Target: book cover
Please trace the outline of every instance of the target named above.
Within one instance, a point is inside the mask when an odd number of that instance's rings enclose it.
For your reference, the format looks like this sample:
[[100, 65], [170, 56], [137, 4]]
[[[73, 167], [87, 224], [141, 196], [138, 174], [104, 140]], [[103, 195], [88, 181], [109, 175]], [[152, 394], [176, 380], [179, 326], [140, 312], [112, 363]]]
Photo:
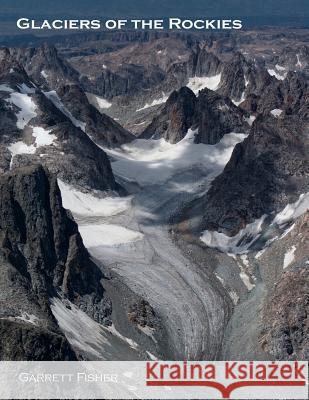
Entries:
[[309, 289], [308, 226], [309, 74], [309, 0], [269, 0], [260, 3], [249, 0], [106, 1], [90, 0], [1, 0], [0, 16], [0, 399], [136, 399], [307, 399], [309, 342], [308, 301]]

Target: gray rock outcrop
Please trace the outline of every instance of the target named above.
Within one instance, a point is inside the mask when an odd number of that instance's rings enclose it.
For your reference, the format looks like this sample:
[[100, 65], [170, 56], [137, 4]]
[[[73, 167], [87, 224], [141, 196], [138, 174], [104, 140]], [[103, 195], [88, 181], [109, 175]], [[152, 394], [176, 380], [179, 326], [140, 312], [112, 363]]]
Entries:
[[83, 244], [76, 224], [70, 215], [62, 206], [61, 196], [55, 176], [50, 174], [39, 165], [21, 168], [0, 176], [0, 290], [0, 326], [1, 336], [0, 359], [74, 359], [74, 353], [59, 329], [50, 309], [50, 299], [61, 294], [89, 315], [93, 319], [102, 324], [110, 324], [111, 305], [100, 282], [104, 277], [102, 272], [91, 259]]

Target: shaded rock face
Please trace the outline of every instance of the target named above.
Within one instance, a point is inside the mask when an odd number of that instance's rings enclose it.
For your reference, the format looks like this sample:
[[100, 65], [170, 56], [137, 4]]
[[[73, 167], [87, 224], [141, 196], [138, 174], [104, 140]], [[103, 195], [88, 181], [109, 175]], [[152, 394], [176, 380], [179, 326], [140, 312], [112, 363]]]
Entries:
[[140, 137], [148, 139], [151, 138], [158, 139], [162, 137], [171, 143], [176, 143], [183, 139], [192, 124], [196, 102], [196, 98], [193, 92], [188, 87], [183, 87], [178, 91], [174, 91], [169, 97], [159, 116], [155, 117], [150, 125], [143, 132]]
[[285, 272], [275, 287], [272, 294], [265, 305], [263, 317], [264, 328], [260, 339], [263, 347], [267, 351], [277, 360], [307, 360], [309, 356], [309, 326], [308, 322], [309, 306], [309, 268], [304, 262]]
[[246, 75], [248, 68], [247, 62], [241, 53], [236, 53], [233, 57], [231, 61], [225, 64], [222, 70], [221, 82], [219, 90], [220, 94], [231, 98], [239, 102], [246, 88]]
[[0, 335], [1, 339], [0, 344], [0, 360], [5, 361], [72, 361], [76, 360], [76, 356], [65, 337], [60, 333], [56, 333], [49, 330], [37, 327], [5, 320], [0, 320]]
[[182, 87], [179, 91], [175, 91], [171, 94], [159, 115], [154, 118], [152, 122], [143, 132], [140, 137], [157, 139], [162, 137], [171, 143], [176, 143], [183, 139], [189, 128], [197, 131], [195, 138], [196, 143], [213, 144], [218, 143], [226, 133], [235, 132], [245, 132], [249, 130], [249, 127], [245, 120], [246, 112], [236, 106], [227, 98], [223, 98], [215, 92], [208, 89], [204, 89], [200, 91], [197, 99], [192, 90], [186, 87]]
[[95, 142], [103, 146], [117, 146], [129, 142], [134, 139], [133, 135], [122, 127], [115, 121], [111, 118], [104, 114], [99, 112], [94, 106], [89, 103], [87, 97], [80, 87], [76, 85], [68, 85], [60, 87], [57, 91], [57, 93], [66, 107], [72, 114], [76, 118], [86, 123], [85, 129], [86, 133], [92, 137]]
[[260, 116], [253, 124], [250, 134], [244, 141], [236, 146], [231, 157], [222, 174], [215, 179], [205, 198], [204, 204], [202, 229], [215, 230], [223, 232], [229, 235], [234, 235], [247, 224], [267, 213], [281, 209], [288, 203], [296, 201], [300, 194], [304, 192], [308, 183], [307, 166], [308, 143], [307, 139], [308, 131], [308, 125], [299, 121], [298, 117], [291, 117], [279, 120], [271, 116], [266, 117]]
[[222, 97], [215, 92], [208, 89], [204, 89], [199, 92], [193, 122], [193, 129], [198, 128], [198, 132], [195, 139], [196, 143], [213, 144], [218, 143], [225, 134], [232, 132], [237, 132], [237, 133], [249, 131], [249, 127], [245, 120], [245, 113], [233, 104], [230, 99]]
[[[1, 83], [14, 84], [22, 82], [29, 84], [32, 86], [28, 76], [26, 72], [20, 64], [10, 53], [9, 48], [0, 48], [0, 79]], [[5, 83], [4, 81], [5, 78]]]
[[131, 95], [138, 91], [152, 87], [162, 82], [165, 76], [164, 72], [157, 66], [150, 66], [146, 69], [144, 66], [131, 64], [121, 65], [116, 72], [111, 71], [107, 69], [103, 69], [101, 74], [93, 81], [92, 81], [86, 77], [81, 77], [80, 82], [84, 89], [102, 96], [105, 98], [110, 99], [117, 96], [124, 95]]
[[283, 108], [286, 114], [294, 114], [299, 113], [302, 119], [309, 120], [309, 94], [308, 79], [303, 75], [299, 73], [289, 72], [286, 78], [282, 83], [283, 103]]
[[246, 98], [239, 106], [250, 113], [269, 114], [274, 109], [281, 109], [285, 114], [289, 115], [299, 113], [302, 118], [308, 118], [308, 82], [305, 76], [301, 73], [289, 72], [284, 80], [279, 81], [271, 77], [272, 80], [266, 79], [265, 89], [256, 92], [256, 94], [252, 92]]
[[261, 94], [250, 93], [245, 99], [239, 106], [241, 108], [246, 111], [250, 114], [263, 114], [267, 115], [274, 109], [281, 109], [283, 102], [283, 95], [281, 91], [279, 82], [274, 82], [269, 85], [267, 90], [262, 90]]
[[214, 54], [209, 52], [204, 48], [201, 49], [200, 46], [195, 46], [195, 51], [192, 52], [191, 60], [190, 60], [192, 64], [191, 76], [212, 76], [217, 74], [221, 71], [222, 64], [218, 57]]
[[277, 81], [274, 77], [270, 76], [264, 67], [253, 64], [252, 61], [246, 60], [244, 56], [240, 53], [235, 53], [231, 60], [223, 64], [222, 70], [221, 81], [218, 91], [221, 95], [228, 97], [234, 101], [241, 102], [250, 94], [260, 94], [264, 89], [277, 82]]
[[79, 80], [79, 73], [65, 60], [59, 56], [56, 48], [52, 45], [45, 43], [36, 48], [24, 48], [12, 49], [11, 52], [20, 64], [23, 65], [28, 75], [41, 87], [46, 89], [51, 88], [55, 89], [66, 83], [77, 83]]
[[[2, 355], [11, 359], [8, 351], [12, 350], [11, 356], [22, 357], [45, 357], [49, 340], [53, 351], [50, 356], [56, 359], [73, 358], [69, 345], [61, 334], [50, 310], [49, 299], [61, 293], [99, 323], [110, 324], [111, 307], [100, 282], [103, 278], [102, 272], [91, 260], [87, 251], [84, 247], [75, 222], [62, 205], [60, 193], [55, 176], [50, 175], [40, 166], [31, 166], [5, 174], [0, 177], [0, 285], [1, 289], [0, 300], [0, 312], [2, 337], [7, 339], [7, 343], [2, 340]], [[31, 347], [36, 343], [43, 348], [31, 354]], [[17, 337], [10, 336], [6, 330], [12, 330]]]

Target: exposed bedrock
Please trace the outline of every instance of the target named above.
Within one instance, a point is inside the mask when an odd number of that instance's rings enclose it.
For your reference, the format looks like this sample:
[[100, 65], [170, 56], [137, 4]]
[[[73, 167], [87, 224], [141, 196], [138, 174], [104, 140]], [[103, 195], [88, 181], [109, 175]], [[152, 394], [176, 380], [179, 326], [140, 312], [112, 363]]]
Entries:
[[[110, 324], [111, 305], [105, 294], [101, 282], [104, 277], [101, 271], [92, 261], [82, 242], [76, 223], [62, 206], [61, 197], [55, 176], [51, 175], [40, 166], [30, 166], [0, 176], [0, 242], [0, 300], [1, 335], [2, 339], [0, 359], [46, 359], [73, 359], [74, 354], [58, 327], [50, 309], [49, 299], [61, 293], [95, 320], [104, 324]], [[41, 349], [36, 349], [30, 348], [37, 345]], [[48, 347], [51, 351], [48, 357]]]
[[201, 229], [215, 230], [234, 235], [247, 224], [267, 213], [280, 210], [288, 203], [296, 201], [301, 193], [305, 192], [308, 184], [308, 165], [307, 161], [308, 147], [308, 126], [305, 121], [301, 122], [297, 117], [289, 117], [281, 120], [271, 116], [260, 116], [254, 121], [249, 137], [236, 146], [231, 157], [222, 174], [214, 180], [211, 187], [203, 201], [203, 213]]
[[143, 132], [140, 136], [141, 138], [150, 139], [148, 138], [158, 139], [162, 137], [171, 143], [176, 143], [183, 139], [192, 124], [194, 114], [196, 105], [196, 97], [190, 89], [186, 87], [182, 87], [179, 91], [173, 91], [169, 97], [160, 115], [154, 118], [152, 122]]

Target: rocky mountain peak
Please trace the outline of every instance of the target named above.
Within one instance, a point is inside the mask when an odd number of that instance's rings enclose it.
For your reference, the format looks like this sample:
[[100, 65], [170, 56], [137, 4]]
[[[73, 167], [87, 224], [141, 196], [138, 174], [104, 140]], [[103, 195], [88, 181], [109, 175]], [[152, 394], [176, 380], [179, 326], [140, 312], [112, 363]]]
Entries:
[[177, 91], [172, 92], [169, 97], [159, 116], [154, 118], [151, 124], [145, 129], [140, 137], [143, 138], [158, 138], [163, 137], [171, 143], [176, 143], [184, 137], [192, 124], [192, 119], [195, 111], [196, 97], [192, 91], [192, 90], [186, 87], [182, 87]]
[[37, 52], [39, 54], [41, 54], [50, 59], [59, 57], [58, 56], [58, 52], [55, 46], [46, 42], [44, 43], [38, 47]]
[[253, 124], [249, 136], [244, 141], [236, 146], [231, 157], [222, 174], [215, 179], [205, 199], [204, 219], [202, 224], [204, 229], [221, 231], [229, 235], [235, 235], [242, 227], [267, 214], [280, 210], [288, 203], [295, 202], [301, 193], [305, 192], [308, 179], [306, 171], [306, 154], [308, 146], [306, 139], [306, 126], [300, 123], [297, 117], [284, 118], [280, 120], [271, 115], [260, 115]]
[[220, 88], [220, 92], [226, 96], [228, 96], [236, 101], [240, 101], [245, 90], [247, 85], [248, 79], [248, 70], [253, 67], [250, 62], [246, 60], [244, 56], [240, 52], [236, 52], [229, 61], [224, 64], [222, 71], [222, 75]]
[[221, 67], [221, 62], [217, 56], [213, 52], [208, 52], [205, 46], [201, 47], [199, 46], [195, 46], [195, 51], [193, 51], [189, 62], [192, 66], [191, 75], [194, 76], [211, 76], [216, 75], [219, 71]]
[[134, 136], [115, 121], [104, 113], [97, 110], [89, 101], [85, 93], [79, 85], [71, 84], [59, 86], [57, 93], [61, 99], [61, 100], [69, 112], [77, 119], [82, 121], [85, 125], [84, 131], [98, 144], [109, 147], [118, 146], [124, 143], [128, 143], [134, 139]]
[[175, 104], [183, 104], [187, 102], [194, 101], [195, 96], [192, 90], [189, 88], [185, 86], [186, 87], [182, 87], [178, 90], [174, 90], [170, 95], [166, 103], [165, 107], [166, 109], [170, 107]]
[[215, 92], [206, 88], [199, 92], [193, 122], [193, 128], [198, 128], [198, 133], [195, 139], [197, 143], [214, 144], [220, 141], [220, 140], [226, 133], [235, 132], [246, 132], [250, 129], [245, 119], [245, 112], [239, 108], [235, 106], [229, 98], [225, 98], [221, 96], [216, 92]]

